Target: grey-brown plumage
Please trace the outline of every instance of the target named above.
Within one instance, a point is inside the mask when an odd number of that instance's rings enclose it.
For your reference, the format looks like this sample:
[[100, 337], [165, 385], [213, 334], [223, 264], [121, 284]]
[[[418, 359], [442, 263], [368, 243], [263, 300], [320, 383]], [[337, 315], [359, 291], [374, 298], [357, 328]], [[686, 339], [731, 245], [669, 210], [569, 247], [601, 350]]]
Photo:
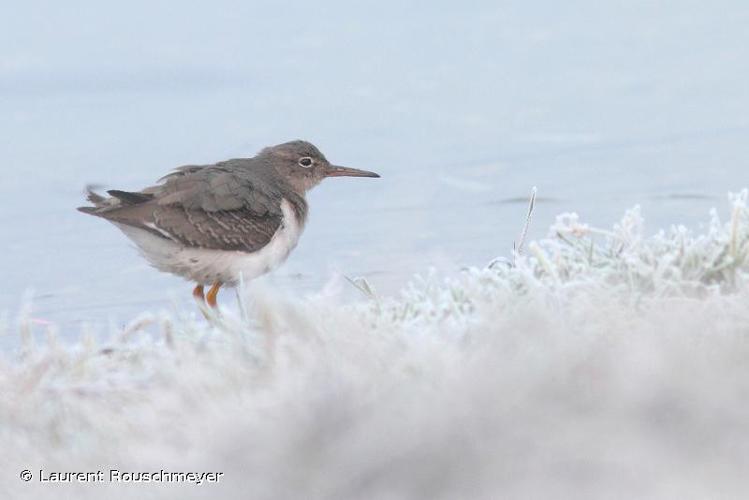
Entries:
[[315, 146], [305, 141], [293, 141], [264, 149], [256, 157], [229, 160], [210, 165], [190, 165], [181, 167], [160, 179], [158, 184], [136, 192], [110, 190], [108, 198], [89, 190], [88, 199], [94, 206], [78, 208], [82, 212], [104, 218], [114, 223], [137, 244], [144, 256], [158, 269], [180, 275], [198, 283], [196, 290], [202, 297], [202, 285], [213, 284], [216, 292], [221, 284], [236, 284], [240, 275], [249, 280], [271, 269], [284, 260], [296, 243], [306, 220], [308, 209], [304, 194], [326, 177], [337, 176], [380, 177], [375, 173], [331, 165]]

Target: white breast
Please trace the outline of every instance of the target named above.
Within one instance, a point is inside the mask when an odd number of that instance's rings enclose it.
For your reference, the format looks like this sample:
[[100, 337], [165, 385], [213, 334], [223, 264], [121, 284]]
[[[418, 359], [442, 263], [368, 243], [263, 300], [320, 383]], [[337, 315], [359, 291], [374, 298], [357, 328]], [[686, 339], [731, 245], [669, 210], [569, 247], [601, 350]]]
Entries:
[[282, 223], [267, 245], [253, 253], [184, 247], [172, 241], [161, 238], [145, 230], [120, 224], [116, 224], [129, 238], [135, 242], [146, 259], [157, 269], [179, 275], [191, 281], [206, 285], [218, 282], [231, 286], [238, 284], [240, 277], [247, 282], [272, 270], [285, 261], [292, 249], [296, 246], [303, 227], [290, 203], [285, 198], [281, 204], [283, 216]]
[[237, 252], [242, 255], [236, 261], [233, 266], [232, 272], [236, 276], [235, 281], [239, 280], [240, 275], [246, 280], [251, 280], [274, 269], [286, 260], [290, 252], [296, 247], [303, 228], [299, 221], [293, 208], [285, 198], [281, 204], [283, 215], [283, 220], [281, 225], [267, 245], [254, 253]]

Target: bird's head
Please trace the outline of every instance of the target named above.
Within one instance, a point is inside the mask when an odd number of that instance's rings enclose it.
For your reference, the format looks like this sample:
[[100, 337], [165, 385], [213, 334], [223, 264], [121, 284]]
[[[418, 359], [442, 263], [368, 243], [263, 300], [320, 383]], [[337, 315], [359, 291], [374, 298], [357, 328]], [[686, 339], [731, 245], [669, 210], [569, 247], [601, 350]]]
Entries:
[[328, 177], [346, 176], [353, 177], [380, 177], [377, 173], [351, 168], [339, 166], [331, 164], [319, 150], [312, 144], [306, 141], [296, 140], [263, 149], [257, 157], [266, 162], [298, 192], [302, 194], [318, 184], [324, 179]]

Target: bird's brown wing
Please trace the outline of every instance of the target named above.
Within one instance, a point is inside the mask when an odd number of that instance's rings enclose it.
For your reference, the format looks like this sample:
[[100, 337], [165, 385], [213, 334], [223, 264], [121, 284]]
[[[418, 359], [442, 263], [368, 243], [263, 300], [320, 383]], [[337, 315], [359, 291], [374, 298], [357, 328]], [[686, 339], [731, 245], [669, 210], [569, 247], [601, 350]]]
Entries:
[[190, 167], [163, 178], [163, 184], [146, 189], [139, 193], [110, 192], [120, 203], [86, 211], [116, 222], [142, 228], [186, 246], [222, 250], [257, 251], [268, 243], [283, 221], [281, 203], [284, 197], [261, 177], [243, 175], [235, 170], [212, 166], [203, 168]]

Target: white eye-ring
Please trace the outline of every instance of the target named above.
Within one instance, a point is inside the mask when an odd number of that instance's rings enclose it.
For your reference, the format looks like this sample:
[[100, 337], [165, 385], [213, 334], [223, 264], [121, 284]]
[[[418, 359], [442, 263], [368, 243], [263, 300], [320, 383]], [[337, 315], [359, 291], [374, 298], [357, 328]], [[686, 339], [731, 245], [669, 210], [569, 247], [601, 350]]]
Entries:
[[298, 164], [304, 168], [309, 168], [313, 165], [314, 161], [311, 157], [303, 157], [299, 159]]

